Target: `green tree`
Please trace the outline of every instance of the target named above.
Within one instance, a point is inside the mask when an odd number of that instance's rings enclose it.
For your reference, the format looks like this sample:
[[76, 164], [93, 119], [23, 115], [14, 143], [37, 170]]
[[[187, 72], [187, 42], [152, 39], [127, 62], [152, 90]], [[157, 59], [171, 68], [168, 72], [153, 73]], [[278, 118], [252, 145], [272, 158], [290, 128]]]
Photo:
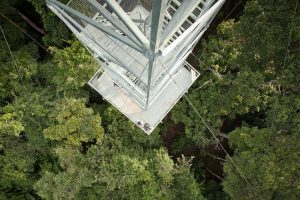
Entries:
[[224, 190], [230, 195], [232, 199], [262, 199], [266, 200], [270, 199], [299, 199], [300, 195], [300, 188], [299, 169], [300, 165], [298, 161], [300, 157], [300, 149], [299, 136], [292, 134], [283, 134], [279, 132], [274, 132], [270, 129], [261, 129], [244, 127], [234, 131], [229, 134], [229, 139], [230, 143], [235, 150], [234, 155], [232, 158], [236, 164], [244, 174], [250, 185], [246, 183], [232, 163], [228, 160], [224, 165], [224, 169], [226, 174], [226, 178], [223, 184], [224, 186]]
[[173, 192], [173, 199], [194, 200], [192, 199], [203, 200], [205, 199], [201, 193], [201, 189], [199, 184], [196, 181], [193, 174], [191, 171], [192, 159], [188, 159], [183, 156], [182, 157], [177, 159], [178, 163], [176, 165], [176, 175], [174, 176], [174, 180], [172, 188]]
[[[40, 196], [46, 199], [105, 199], [109, 198], [120, 199], [177, 199], [176, 193], [183, 195], [186, 190], [191, 193], [187, 196], [196, 199], [202, 198], [198, 185], [189, 170], [190, 166], [179, 163], [175, 165], [173, 161], [163, 149], [153, 151], [143, 155], [136, 156], [105, 148], [105, 143], [100, 146], [94, 144], [88, 149], [87, 154], [83, 154], [76, 148], [68, 146], [56, 148], [55, 152], [58, 157], [60, 166], [62, 171], [56, 174], [46, 171], [40, 180], [35, 184], [35, 188]], [[192, 186], [184, 186], [188, 181], [191, 181]]]
[[2, 102], [6, 100], [6, 101], [10, 101], [17, 95], [24, 90], [24, 85], [32, 81], [33, 76], [35, 76], [37, 72], [37, 67], [38, 51], [36, 46], [32, 44], [25, 45], [18, 49], [12, 52], [14, 56], [14, 61], [12, 58], [5, 42], [0, 39], [0, 44], [2, 48], [0, 50], [0, 63], [2, 67], [0, 74], [0, 98]]
[[289, 133], [298, 134], [299, 136], [300, 130], [300, 99], [298, 94], [292, 94], [290, 95], [280, 96], [276, 98], [275, 97], [273, 101], [270, 105], [271, 109], [267, 111], [267, 116], [266, 121], [269, 127], [271, 127], [273, 130], [278, 131], [285, 133]]
[[13, 107], [14, 106], [8, 105], [7, 106], [2, 109], [1, 108], [0, 123], [0, 134], [2, 135], [6, 135], [19, 136], [24, 129], [23, 123], [22, 120], [22, 112], [15, 111]]
[[63, 172], [56, 174], [50, 171], [45, 171], [42, 177], [39, 181], [35, 183], [35, 190], [37, 190], [38, 195], [45, 199], [75, 199], [76, 195], [78, 194], [82, 187], [86, 187], [90, 186], [93, 182], [94, 178], [92, 173], [88, 167], [89, 167], [88, 163], [90, 163], [83, 154], [79, 151], [78, 147], [72, 146], [68, 146], [64, 147], [59, 147], [54, 150], [55, 153], [58, 157], [59, 164]]
[[[42, 19], [44, 29], [47, 33], [43, 38], [44, 43], [48, 46], [59, 46], [61, 47], [70, 37], [70, 32], [66, 25], [46, 6], [46, 1], [42, 0], [29, 0], [34, 6], [41, 17]], [[65, 4], [68, 1], [64, 1]]]
[[83, 100], [69, 99], [65, 98], [58, 101], [54, 110], [48, 115], [50, 123], [50, 126], [43, 131], [46, 138], [51, 140], [64, 141], [68, 144], [81, 146], [82, 142], [93, 142], [100, 143], [103, 137], [104, 131], [101, 125], [101, 119], [99, 115], [95, 115], [92, 109], [85, 106], [85, 102]]
[[[262, 103], [260, 89], [264, 83], [264, 78], [261, 74], [253, 72], [245, 67], [243, 71], [239, 70], [238, 59], [241, 50], [241, 46], [233, 34], [236, 24], [231, 20], [221, 24], [218, 28], [218, 35], [209, 37], [209, 39], [202, 44], [204, 50], [199, 57], [201, 61], [200, 65], [202, 74], [199, 80], [195, 83], [188, 96], [190, 100], [200, 114], [211, 127], [217, 135], [225, 117], [235, 119], [236, 115], [240, 115], [251, 112], [255, 112], [260, 109]], [[172, 112], [172, 120], [176, 123], [182, 122], [185, 126], [186, 139], [191, 139], [199, 146], [204, 146], [213, 141], [212, 135], [206, 128], [197, 114], [187, 101], [183, 100], [176, 105]]]
[[100, 67], [86, 49], [82, 45], [79, 41], [71, 40], [67, 42], [71, 45], [63, 49], [59, 49], [55, 47], [50, 47], [50, 51], [53, 56], [51, 60], [47, 60], [41, 63], [40, 64], [38, 70], [38, 78], [42, 85], [49, 86], [54, 89], [58, 96], [59, 95], [72, 96], [80, 98], [86, 98], [88, 95], [88, 90], [85, 90], [86, 83], [88, 82], [93, 75]]
[[35, 148], [24, 141], [24, 139], [15, 137], [14, 136], [0, 135], [0, 146], [1, 150], [0, 159], [0, 188], [5, 188], [18, 187], [21, 189], [28, 190], [30, 191], [36, 177], [35, 170], [35, 165], [38, 161], [39, 157], [35, 152]]
[[[0, 24], [5, 33], [10, 45], [11, 45], [13, 50], [17, 50], [18, 49], [24, 45], [29, 41], [26, 37], [25, 34], [18, 30], [13, 24], [9, 22], [6, 18], [8, 18], [18, 25], [21, 28], [26, 30], [27, 26], [27, 25], [21, 18], [18, 14], [18, 10], [15, 7], [16, 4], [18, 4], [18, 0], [3, 0], [1, 1], [0, 10], [1, 14], [0, 19]], [[1, 51], [5, 49], [7, 49], [6, 48], [5, 44], [1, 44]], [[5, 40], [4, 39], [1, 32], [0, 36], [1, 40]]]
[[[160, 131], [159, 127], [154, 130], [153, 134], [149, 135], [150, 136], [145, 137], [145, 133], [143, 131], [136, 127], [136, 125], [127, 118], [115, 108], [111, 106], [105, 106], [102, 111], [103, 121], [103, 125], [106, 130], [107, 135], [106, 139], [108, 143], [116, 148], [121, 149], [124, 151], [136, 151], [136, 149], [143, 150], [147, 150], [160, 147], [162, 143], [159, 132]], [[98, 109], [100, 108], [95, 108]]]
[[[294, 1], [279, 0], [276, 5], [264, 0], [248, 2], [241, 20], [237, 22], [231, 34], [241, 43], [240, 53], [237, 58], [237, 63], [243, 70], [247, 68], [262, 75], [264, 83], [261, 88], [260, 97], [263, 106], [261, 112], [266, 113], [266, 117], [262, 121], [262, 127], [267, 127], [263, 129], [245, 127], [236, 130], [230, 133], [229, 140], [232, 146], [235, 150], [234, 160], [244, 173], [249, 182], [252, 186], [251, 187], [243, 181], [236, 170], [228, 160], [224, 166], [224, 169], [227, 175], [224, 184], [225, 191], [234, 199], [274, 199], [299, 199], [299, 179], [296, 178], [299, 172], [298, 167], [298, 163], [294, 161], [299, 159], [299, 144], [298, 140], [299, 132], [299, 79], [296, 74], [299, 69], [299, 52], [300, 48], [296, 45], [300, 40], [299, 33], [298, 35], [300, 16]], [[250, 127], [254, 124], [248, 123]]]

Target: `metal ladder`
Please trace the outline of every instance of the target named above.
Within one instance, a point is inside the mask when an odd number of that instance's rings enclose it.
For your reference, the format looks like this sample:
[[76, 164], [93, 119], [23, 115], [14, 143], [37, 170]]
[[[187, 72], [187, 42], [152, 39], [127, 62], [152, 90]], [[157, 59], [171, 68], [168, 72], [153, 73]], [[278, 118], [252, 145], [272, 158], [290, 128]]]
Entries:
[[[193, 24], [206, 10], [208, 6], [207, 1], [208, 0], [201, 0], [198, 5], [185, 21], [183, 23], [179, 29], [175, 32], [173, 36], [169, 41], [167, 44], [168, 45], [178, 38], [181, 34]], [[164, 30], [167, 24], [171, 21], [172, 17], [180, 6], [183, 0], [171, 0], [167, 7], [166, 12], [164, 18], [163, 26], [163, 30]]]

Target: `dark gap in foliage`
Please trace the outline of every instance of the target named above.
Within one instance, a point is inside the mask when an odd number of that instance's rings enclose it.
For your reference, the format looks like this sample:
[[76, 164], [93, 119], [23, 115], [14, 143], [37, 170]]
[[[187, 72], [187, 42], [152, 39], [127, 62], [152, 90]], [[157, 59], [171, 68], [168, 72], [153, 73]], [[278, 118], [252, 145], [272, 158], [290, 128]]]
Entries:
[[248, 113], [243, 115], [238, 115], [233, 119], [232, 119], [225, 117], [222, 119], [223, 123], [220, 129], [220, 132], [223, 133], [227, 134], [239, 127], [240, 127], [245, 123], [253, 127], [263, 128], [265, 127], [265, 123], [264, 123], [266, 115], [265, 116], [265, 112], [261, 111], [261, 112]]
[[87, 84], [85, 84], [83, 89], [88, 91], [89, 92], [89, 96], [87, 104], [87, 106], [92, 106], [90, 105], [96, 104], [100, 105], [106, 103], [103, 99], [101, 95], [95, 90], [92, 88]]
[[96, 145], [97, 142], [94, 138], [94, 140], [87, 142], [81, 142], [82, 150], [81, 148], [81, 153], [86, 154], [88, 150], [91, 146]]
[[[19, 0], [21, 1], [17, 1], [17, 2], [14, 6], [17, 10], [18, 11], [27, 17], [35, 24], [39, 27], [42, 28], [43, 26], [41, 17], [36, 11], [34, 6], [29, 2], [25, 0]], [[43, 35], [29, 25], [27, 23], [26, 30], [27, 34], [28, 34], [36, 40], [42, 45], [43, 45], [43, 43], [42, 39]], [[46, 59], [48, 55], [47, 56], [48, 53], [43, 48], [36, 44], [38, 46], [39, 56], [38, 62]], [[26, 36], [28, 42], [34, 42], [32, 39]], [[21, 30], [17, 30], [15, 31], [19, 31]]]

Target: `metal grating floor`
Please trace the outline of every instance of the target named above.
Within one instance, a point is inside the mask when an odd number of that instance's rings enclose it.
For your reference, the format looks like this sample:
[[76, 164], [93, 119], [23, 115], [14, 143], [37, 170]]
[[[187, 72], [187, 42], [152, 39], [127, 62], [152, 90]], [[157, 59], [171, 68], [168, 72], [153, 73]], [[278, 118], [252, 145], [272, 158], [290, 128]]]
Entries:
[[[185, 61], [185, 65], [181, 67], [175, 75], [171, 78], [162, 91], [160, 96], [156, 99], [154, 103], [150, 105], [148, 109], [144, 110], [138, 103], [131, 98], [130, 94], [128, 94], [123, 90], [119, 86], [115, 85], [109, 74], [110, 73], [105, 72], [99, 76], [100, 72], [96, 73], [94, 77], [90, 80], [89, 85], [95, 89], [99, 93], [108, 101], [112, 104], [118, 109], [134, 123], [146, 133], [150, 134], [172, 108], [188, 89], [197, 78], [200, 74]], [[145, 124], [149, 124], [149, 129], [145, 128]]]

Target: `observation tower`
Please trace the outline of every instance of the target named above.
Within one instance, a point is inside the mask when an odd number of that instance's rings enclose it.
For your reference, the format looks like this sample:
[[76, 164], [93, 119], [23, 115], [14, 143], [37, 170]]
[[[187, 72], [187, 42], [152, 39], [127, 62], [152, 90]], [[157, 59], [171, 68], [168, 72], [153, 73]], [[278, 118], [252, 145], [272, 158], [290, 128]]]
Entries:
[[186, 60], [196, 44], [202, 36], [223, 4], [226, 0], [72, 0], [65, 5], [63, 1], [47, 0], [47, 5], [69, 28], [89, 51], [100, 65], [99, 69], [88, 83], [94, 89], [138, 126], [146, 133], [150, 134], [197, 78], [200, 75]]

